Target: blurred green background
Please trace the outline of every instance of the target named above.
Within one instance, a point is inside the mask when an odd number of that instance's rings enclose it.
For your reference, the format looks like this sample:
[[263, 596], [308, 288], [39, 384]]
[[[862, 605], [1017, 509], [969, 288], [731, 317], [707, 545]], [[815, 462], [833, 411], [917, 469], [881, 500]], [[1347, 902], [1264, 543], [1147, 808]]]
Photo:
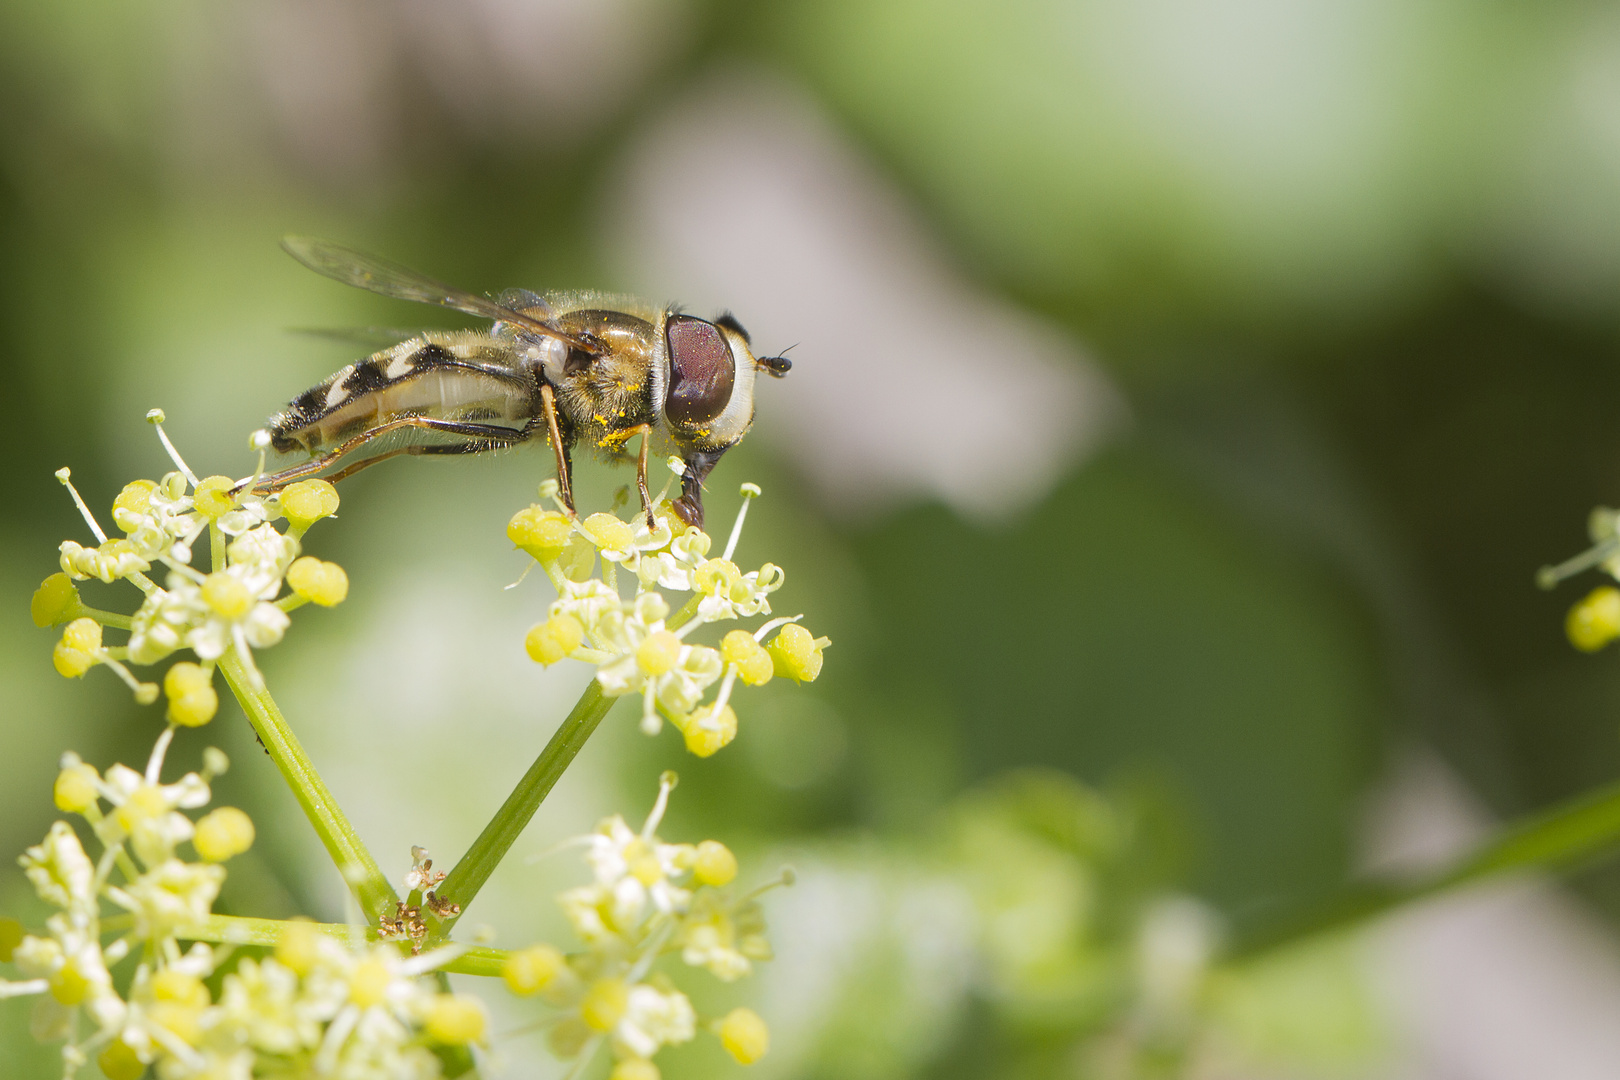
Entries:
[[[599, 287], [701, 293], [725, 276], [663, 281], [622, 240], [638, 197], [667, 179], [640, 147], [692, 101], [789, 94], [903, 213], [962, 290], [1038, 323], [1113, 387], [1119, 420], [1017, 506], [986, 515], [916, 491], [841, 503], [806, 439], [840, 440], [839, 411], [808, 412], [794, 379], [819, 367], [916, 443], [976, 447], [971, 413], [1002, 358], [977, 354], [985, 382], [934, 386], [921, 409], [904, 387], [936, 379], [923, 364], [884, 384], [848, 360], [861, 332], [837, 307], [794, 303], [804, 253], [751, 234], [726, 241], [781, 282], [766, 348], [797, 342], [795, 377], [762, 388], [759, 431], [716, 472], [710, 526], [728, 524], [742, 479], [763, 485], [740, 556], [788, 568], [779, 605], [835, 640], [819, 683], [745, 696], [737, 746], [701, 763], [615, 714], [525, 841], [532, 853], [610, 810], [641, 814], [662, 767], [684, 776], [666, 836], [718, 835], [759, 859], [858, 860], [861, 846], [918, 843], [961, 792], [1017, 766], [1050, 766], [1111, 790], [1151, 791], [1176, 837], [1166, 876], [1240, 927], [1333, 893], [1351, 874], [1368, 792], [1414, 747], [1434, 752], [1496, 816], [1516, 816], [1613, 777], [1620, 765], [1620, 668], [1569, 649], [1560, 622], [1580, 589], [1538, 593], [1532, 571], [1582, 548], [1588, 508], [1620, 497], [1620, 24], [1612, 5], [1318, 0], [1043, 2], [576, 0], [250, 4], [67, 1], [0, 4], [0, 477], [0, 675], [8, 752], [0, 760], [0, 851], [17, 852], [45, 831], [55, 759], [68, 746], [100, 765], [144, 755], [158, 722], [103, 671], [69, 685], [50, 670], [51, 635], [28, 624], [26, 598], [82, 524], [51, 472], [65, 464], [99, 511], [126, 480], [166, 469], [141, 415], [155, 405], [200, 473], [249, 471], [245, 436], [284, 401], [353, 358], [351, 350], [287, 333], [288, 327], [448, 323], [309, 275], [276, 249], [284, 232], [333, 236], [473, 289]], [[354, 588], [345, 607], [304, 619], [263, 664], [288, 713], [393, 875], [413, 842], [453, 860], [539, 746], [581, 683], [523, 660], [520, 636], [547, 600], [539, 585], [502, 592], [522, 568], [501, 530], [550, 467], [542, 451], [484, 461], [395, 463], [345, 483], [342, 521], [313, 533], [314, 551], [347, 566]], [[226, 890], [228, 911], [343, 917], [333, 881], [307, 872], [313, 845], [239, 715], [229, 708], [207, 733], [234, 754], [219, 797], [254, 811], [263, 841]], [[955, 1020], [859, 1067], [804, 1051], [780, 1066], [793, 1075], [1003, 1075]], [[556, 920], [522, 869], [477, 915], [518, 945]], [[1620, 916], [1620, 876], [1599, 867], [1573, 882], [1592, 909]], [[719, 142], [704, 160], [716, 182], [766, 166]], [[0, 1008], [0, 1041], [27, 1055], [25, 1005]], [[623, 475], [586, 470], [584, 497], [604, 506]], [[0, 874], [0, 901], [26, 909], [27, 887], [15, 869]], [[522, 1042], [505, 1053], [514, 1076], [545, 1069]]]

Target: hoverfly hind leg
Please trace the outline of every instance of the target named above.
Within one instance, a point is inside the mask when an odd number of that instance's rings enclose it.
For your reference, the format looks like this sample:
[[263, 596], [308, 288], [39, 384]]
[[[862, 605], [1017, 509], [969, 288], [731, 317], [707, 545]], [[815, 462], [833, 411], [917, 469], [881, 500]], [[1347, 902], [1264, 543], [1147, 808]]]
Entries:
[[403, 454], [479, 452], [517, 444], [530, 437], [527, 428], [520, 430], [494, 425], [442, 420], [430, 417], [406, 416], [391, 420], [352, 437], [331, 450], [313, 457], [308, 461], [260, 478], [255, 490], [276, 491], [299, 479], [313, 475], [349, 456], [370, 442], [393, 431], [412, 428], [465, 437], [465, 441], [447, 445], [421, 445], [398, 447], [353, 462], [326, 478], [334, 483], [378, 462]]

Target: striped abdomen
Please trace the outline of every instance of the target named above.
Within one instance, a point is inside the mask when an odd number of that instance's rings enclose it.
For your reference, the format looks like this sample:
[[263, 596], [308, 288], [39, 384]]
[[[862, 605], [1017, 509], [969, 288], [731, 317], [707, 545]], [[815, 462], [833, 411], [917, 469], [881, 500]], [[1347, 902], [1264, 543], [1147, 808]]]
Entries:
[[501, 339], [471, 331], [423, 334], [347, 367], [292, 401], [286, 410], [270, 419], [271, 443], [279, 452], [318, 452], [390, 419], [411, 415], [523, 428], [534, 412], [533, 399], [538, 385], [533, 376], [515, 362], [509, 346]]

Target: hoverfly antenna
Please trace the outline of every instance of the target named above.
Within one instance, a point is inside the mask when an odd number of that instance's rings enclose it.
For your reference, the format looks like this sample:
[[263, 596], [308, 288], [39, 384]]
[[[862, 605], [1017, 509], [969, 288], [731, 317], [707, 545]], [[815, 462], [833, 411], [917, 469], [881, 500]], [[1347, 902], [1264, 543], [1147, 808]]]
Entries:
[[798, 342], [781, 351], [783, 352], [775, 356], [757, 358], [756, 362], [759, 367], [767, 371], [775, 378], [782, 378], [792, 369], [792, 361], [787, 357], [786, 353], [797, 347]]

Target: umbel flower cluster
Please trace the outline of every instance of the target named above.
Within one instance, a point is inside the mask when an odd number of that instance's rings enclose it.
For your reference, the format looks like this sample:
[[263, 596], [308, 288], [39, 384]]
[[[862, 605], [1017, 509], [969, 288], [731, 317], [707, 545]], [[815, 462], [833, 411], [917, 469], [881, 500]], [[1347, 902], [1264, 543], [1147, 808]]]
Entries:
[[[334, 514], [339, 502], [335, 487], [323, 480], [307, 480], [266, 496], [251, 491], [263, 468], [265, 438], [255, 437], [260, 453], [260, 472], [244, 484], [224, 476], [196, 477], [162, 431], [162, 412], [148, 414], [177, 468], [156, 482], [142, 479], [127, 484], [113, 502], [112, 519], [125, 536], [109, 538], [62, 469], [56, 475], [67, 486], [98, 543], [91, 548], [69, 539], [60, 545], [61, 572], [46, 579], [34, 595], [30, 612], [37, 626], [66, 625], [53, 657], [57, 670], [66, 677], [79, 677], [95, 666], [106, 666], [127, 682], [143, 705], [157, 700], [158, 685], [138, 680], [127, 665], [151, 666], [185, 648], [201, 662], [173, 664], [163, 681], [171, 722], [195, 726], [211, 719], [219, 702], [212, 683], [215, 666], [229, 651], [243, 663], [252, 684], [263, 687], [251, 651], [278, 643], [289, 626], [289, 612], [308, 603], [331, 607], [346, 598], [349, 582], [341, 566], [300, 554], [303, 535], [314, 522]], [[141, 590], [143, 602], [131, 616], [85, 606], [75, 583], [91, 579], [128, 582]], [[194, 567], [194, 545], [206, 538], [211, 565], [207, 573]], [[129, 632], [125, 645], [107, 646], [102, 635], [107, 627]], [[149, 575], [161, 567], [167, 573], [160, 587]]]
[[[785, 571], [770, 562], [745, 574], [733, 560], [750, 502], [761, 493], [755, 484], [742, 486], [743, 503], [723, 552], [712, 558], [713, 540], [699, 528], [684, 525], [661, 495], [652, 513], [627, 522], [604, 512], [578, 520], [558, 501], [553, 509], [537, 503], [518, 512], [508, 524], [508, 537], [542, 567], [558, 593], [545, 620], [529, 630], [524, 644], [531, 658], [546, 666], [570, 657], [596, 666], [596, 681], [607, 696], [639, 695], [642, 706], [641, 730], [657, 735], [666, 719], [683, 735], [688, 751], [705, 758], [734, 740], [739, 719], [730, 702], [737, 681], [756, 687], [780, 676], [807, 683], [819, 675], [828, 641], [799, 626], [801, 616], [768, 619], [755, 630], [733, 629], [722, 637], [717, 648], [688, 641], [705, 624], [773, 615], [769, 598], [784, 584]], [[620, 574], [635, 584], [632, 597], [620, 595]], [[542, 498], [556, 501], [556, 483], [548, 481], [541, 489]], [[664, 594], [687, 594], [677, 608]], [[684, 465], [672, 457], [670, 467], [678, 476]], [[593, 576], [599, 556], [602, 576]]]
[[[212, 1080], [260, 1075], [430, 1077], [441, 1074], [434, 1044], [464, 1044], [484, 1037], [484, 1008], [474, 997], [444, 993], [422, 976], [461, 954], [455, 945], [414, 957], [383, 943], [352, 950], [306, 923], [288, 923], [273, 953], [256, 960], [201, 943], [180, 946], [206, 924], [226, 874], [223, 863], [252, 845], [255, 827], [244, 811], [222, 806], [194, 821], [182, 811], [201, 809], [211, 798], [210, 781], [228, 767], [224, 753], [210, 747], [204, 770], [162, 783], [163, 760], [176, 727], [171, 724], [159, 738], [144, 773], [118, 764], [101, 773], [72, 754], [65, 755], [54, 789], [57, 809], [78, 816], [100, 851], [93, 860], [68, 820], [55, 821], [43, 841], [19, 859], [40, 898], [55, 909], [40, 934], [26, 933], [16, 919], [0, 919], [0, 959], [15, 965], [22, 979], [0, 982], [0, 997], [37, 995], [31, 1030], [41, 1041], [63, 1041], [64, 1076], [72, 1077], [93, 1058], [109, 1080], [136, 1080], [150, 1064], [162, 1080]], [[209, 979], [223, 970], [217, 994], [210, 990]]]
[[[552, 1011], [543, 1021], [553, 1053], [564, 1059], [578, 1058], [580, 1070], [605, 1042], [616, 1060], [610, 1080], [657, 1080], [659, 1073], [651, 1059], [660, 1048], [691, 1041], [701, 1023], [689, 998], [653, 966], [666, 953], [728, 982], [750, 973], [753, 963], [772, 957], [757, 896], [774, 885], [790, 883], [790, 874], [744, 895], [729, 888], [739, 872], [736, 858], [722, 843], [710, 839], [696, 845], [666, 843], [655, 834], [676, 781], [673, 773], [664, 773], [655, 806], [639, 830], [632, 829], [620, 815], [603, 820], [592, 834], [579, 839], [594, 880], [560, 895], [558, 901], [585, 949], [569, 954], [546, 943], [508, 954], [502, 972], [509, 989], [521, 996], [538, 996]], [[766, 1054], [769, 1039], [765, 1022], [752, 1010], [740, 1008], [705, 1024], [737, 1061], [748, 1065]]]
[[[672, 845], [655, 835], [676, 779], [666, 772], [653, 810], [639, 831], [615, 816], [569, 845], [583, 847], [593, 880], [557, 898], [585, 946], [569, 954], [547, 944], [509, 953], [450, 942], [450, 929], [489, 871], [435, 872], [424, 850], [414, 849], [403, 902], [366, 851], [272, 700], [252, 653], [280, 641], [296, 608], [342, 602], [349, 582], [341, 567], [301, 554], [306, 530], [339, 507], [334, 486], [310, 479], [269, 494], [256, 492], [268, 439], [258, 432], [259, 468], [248, 480], [196, 476], [167, 439], [158, 410], [149, 415], [176, 471], [126, 485], [114, 502], [111, 520], [124, 535], [110, 539], [63, 470], [59, 472], [97, 544], [67, 540], [59, 548], [61, 571], [44, 580], [31, 601], [36, 625], [64, 627], [51, 661], [69, 679], [104, 666], [128, 684], [142, 705], [167, 697], [166, 723], [143, 773], [117, 764], [103, 773], [68, 753], [53, 789], [57, 809], [83, 822], [60, 821], [19, 860], [42, 900], [57, 910], [38, 933], [0, 917], [0, 963], [14, 963], [20, 978], [0, 980], [0, 998], [35, 995], [34, 1036], [63, 1044], [64, 1078], [95, 1062], [108, 1080], [245, 1080], [257, 1076], [426, 1078], [463, 1073], [488, 1038], [481, 1001], [446, 989], [445, 972], [503, 976], [512, 993], [545, 1001], [550, 1047], [582, 1071], [604, 1046], [613, 1056], [612, 1080], [657, 1080], [656, 1052], [710, 1030], [739, 1063], [758, 1061], [769, 1045], [765, 1021], [747, 1008], [704, 1019], [662, 968], [700, 967], [728, 983], [770, 956], [758, 896], [783, 878], [745, 895], [732, 891], [738, 862], [720, 841]], [[525, 645], [545, 665], [570, 657], [596, 665], [595, 701], [638, 693], [646, 731], [670, 719], [695, 754], [708, 756], [735, 737], [737, 720], [729, 700], [737, 679], [758, 686], [779, 675], [805, 682], [818, 676], [827, 641], [771, 613], [768, 600], [785, 576], [770, 563], [746, 575], [731, 561], [745, 518], [740, 513], [722, 556], [709, 559], [710, 538], [678, 522], [661, 496], [651, 524], [532, 506], [513, 518], [508, 534], [544, 568], [560, 595]], [[228, 859], [250, 849], [255, 831], [248, 814], [226, 806], [196, 819], [227, 759], [210, 747], [203, 770], [164, 784], [164, 759], [177, 730], [207, 725], [219, 709], [215, 672], [221, 670], [360, 904], [365, 924], [323, 926], [213, 914]], [[522, 785], [456, 868], [493, 866], [519, 831], [539, 802], [511, 811]], [[133, 585], [142, 599], [132, 615], [88, 606], [78, 588], [89, 580]], [[731, 630], [716, 648], [685, 640], [706, 623], [764, 616], [757, 630]], [[135, 672], [188, 652], [151, 681]], [[691, 594], [674, 615], [660, 588]], [[636, 582], [630, 599], [619, 594], [620, 572]], [[121, 645], [104, 641], [106, 630], [128, 635]]]

